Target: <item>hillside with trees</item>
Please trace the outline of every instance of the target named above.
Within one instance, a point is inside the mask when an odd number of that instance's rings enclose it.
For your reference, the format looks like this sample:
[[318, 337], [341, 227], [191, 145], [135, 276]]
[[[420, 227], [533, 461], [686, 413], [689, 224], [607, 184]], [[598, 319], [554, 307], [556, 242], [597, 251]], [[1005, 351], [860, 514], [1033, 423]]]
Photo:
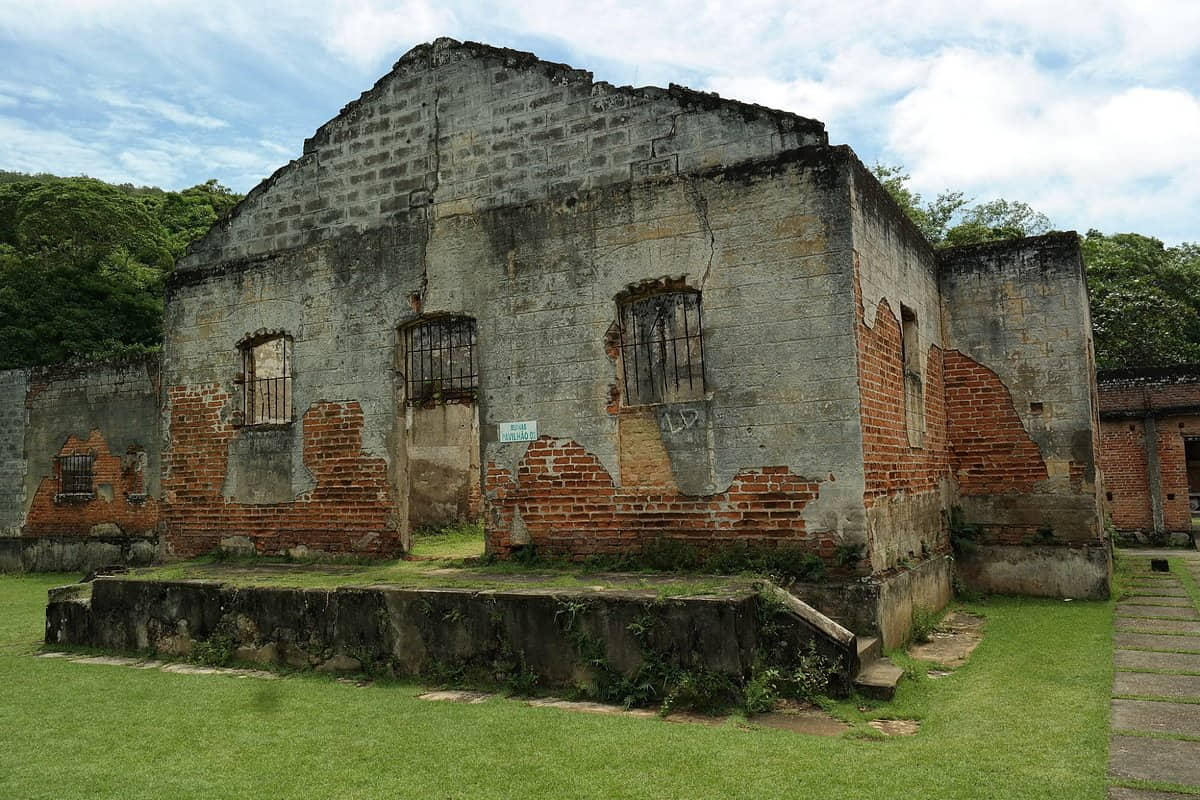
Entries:
[[160, 345], [165, 280], [188, 243], [202, 234], [241, 198], [213, 180], [176, 193], [151, 187], [116, 186], [94, 179], [0, 172], [0, 369], [81, 360], [101, 359], [154, 350]]
[[[1088, 279], [1097, 367], [1106, 368], [1200, 363], [1200, 244], [1186, 243], [1169, 247], [1158, 239], [1135, 233], [1105, 234], [1093, 229], [1082, 238], [1082, 251]], [[909, 175], [898, 166], [876, 165], [873, 171], [897, 203], [935, 246], [943, 247], [978, 243], [1046, 233], [1053, 227], [1049, 219], [1026, 204], [999, 199], [977, 204], [959, 191], [945, 191], [929, 202], [908, 188]]]

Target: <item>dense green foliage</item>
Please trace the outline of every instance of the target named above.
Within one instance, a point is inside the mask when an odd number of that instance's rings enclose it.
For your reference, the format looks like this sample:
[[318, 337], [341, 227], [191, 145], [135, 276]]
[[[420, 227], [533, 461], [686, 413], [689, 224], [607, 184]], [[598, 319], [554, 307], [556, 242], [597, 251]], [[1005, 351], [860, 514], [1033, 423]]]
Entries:
[[[1134, 233], [1106, 235], [1091, 229], [1081, 243], [1087, 269], [1097, 366], [1104, 368], [1200, 363], [1200, 245], [1187, 243], [1168, 248], [1158, 239]], [[956, 246], [1041, 234], [1051, 230], [1049, 218], [1023, 203], [999, 199], [974, 205], [961, 191], [945, 191], [928, 203], [908, 187], [909, 175], [899, 166], [877, 164], [873, 171], [896, 202], [935, 246]]]
[[188, 243], [202, 234], [240, 199], [214, 180], [176, 193], [148, 187], [114, 186], [95, 179], [0, 173], [0, 368], [110, 357], [156, 349], [161, 340], [164, 282], [175, 260], [182, 255]]
[[1200, 362], [1200, 245], [1189, 243], [1167, 248], [1160, 240], [1134, 233], [1106, 235], [1091, 229], [1083, 240], [1083, 253], [1088, 272], [1093, 327], [1098, 367], [1155, 366]]
[[[499, 698], [476, 704], [420, 701], [416, 684], [381, 682], [365, 689], [314, 674], [263, 680], [73, 663], [33, 656], [42, 636], [46, 589], [78, 576], [0, 576], [0, 729], [10, 733], [0, 751], [0, 798], [263, 798], [306, 797], [378, 798], [615, 798], [887, 798], [1088, 800], [1104, 796], [1112, 663], [1112, 604], [1000, 598], [971, 608], [988, 616], [985, 638], [967, 665], [938, 680], [925, 677], [925, 666], [901, 661], [912, 672], [891, 704], [856, 698], [834, 708], [855, 726], [850, 736], [832, 739], [758, 727], [735, 718], [721, 725], [678, 724], [656, 719], [575, 713]], [[922, 720], [916, 736], [877, 740], [865, 720], [877, 717]]]

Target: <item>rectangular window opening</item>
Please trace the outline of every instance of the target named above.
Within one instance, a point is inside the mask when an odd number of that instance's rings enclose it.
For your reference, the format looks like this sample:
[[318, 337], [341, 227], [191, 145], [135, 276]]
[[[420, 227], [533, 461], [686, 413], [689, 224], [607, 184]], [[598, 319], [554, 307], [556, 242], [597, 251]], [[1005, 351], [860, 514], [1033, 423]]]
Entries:
[[478, 356], [476, 352], [476, 326], [474, 318], [457, 316], [442, 316], [420, 321], [401, 330], [403, 353], [403, 372], [406, 402], [410, 405], [419, 405], [474, 401], [478, 391]]
[[56, 464], [59, 481], [59, 494], [74, 497], [89, 497], [94, 495], [94, 454], [71, 454], [56, 456]]
[[909, 446], [916, 448], [923, 447], [926, 428], [925, 421], [922, 370], [922, 353], [919, 340], [919, 328], [917, 314], [910, 308], [902, 304], [900, 308], [901, 336], [900, 344], [906, 432]]
[[248, 426], [292, 423], [294, 419], [293, 396], [293, 349], [291, 336], [276, 336], [242, 346], [243, 423]]
[[692, 401], [704, 398], [706, 392], [700, 292], [689, 291], [661, 293], [628, 301], [620, 305], [620, 350], [625, 404], [630, 406]]

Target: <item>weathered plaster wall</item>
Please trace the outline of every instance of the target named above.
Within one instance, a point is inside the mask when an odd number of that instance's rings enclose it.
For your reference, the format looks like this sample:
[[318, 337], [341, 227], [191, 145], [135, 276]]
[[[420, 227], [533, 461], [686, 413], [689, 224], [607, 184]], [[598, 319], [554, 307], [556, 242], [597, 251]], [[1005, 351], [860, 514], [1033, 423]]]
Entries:
[[0, 537], [18, 536], [25, 517], [25, 475], [27, 467], [24, 446], [25, 433], [27, 425], [27, 410], [25, 401], [28, 390], [28, 370], [18, 369], [0, 372]]
[[480, 467], [480, 436], [477, 408], [474, 403], [449, 403], [423, 407], [407, 407], [405, 415], [405, 437], [409, 522], [412, 529], [433, 528], [457, 522], [477, 520], [481, 512]]
[[[620, 416], [608, 413], [616, 373], [604, 347], [615, 317], [614, 297], [629, 285], [670, 275], [705, 291], [706, 328], [730, 341], [709, 358], [721, 395], [654, 422], [671, 465], [671, 481], [695, 496], [723, 491], [743, 469], [804, 463], [827, 488], [802, 510], [825, 535], [860, 526], [847, 502], [856, 467], [841, 445], [854, 435], [853, 392], [830, 390], [846, 377], [836, 342], [850, 343], [850, 330], [835, 330], [839, 287], [838, 231], [825, 186], [843, 155], [837, 149], [795, 147], [825, 144], [823, 126], [815, 121], [683, 90], [630, 90], [592, 83], [590, 75], [515, 52], [443, 40], [411, 51], [378, 85], [309, 139], [304, 154], [259, 187], [180, 262], [170, 290], [164, 370], [169, 400], [166, 416], [172, 459], [168, 460], [169, 531], [185, 553], [246, 536], [260, 549], [278, 550], [313, 533], [286, 535], [278, 517], [313, 512], [302, 505], [321, 489], [307, 462], [303, 419], [268, 437], [232, 427], [239, 340], [262, 330], [293, 335], [297, 416], [319, 402], [360, 405], [362, 458], [387, 464], [389, 485], [352, 537], [323, 536], [323, 546], [361, 550], [369, 527], [379, 552], [403, 546], [410, 524], [427, 519], [441, 501], [421, 492], [428, 447], [456, 447], [407, 426], [392, 377], [397, 327], [423, 314], [460, 313], [478, 320], [484, 458], [504, 470], [514, 467], [524, 447], [494, 443], [497, 421], [538, 418], [545, 433], [578, 441], [617, 476]], [[790, 151], [783, 164], [735, 175], [715, 167]], [[207, 472], [196, 472], [176, 442], [191, 434], [189, 448], [220, 447], [204, 456]], [[779, 318], [766, 334], [744, 312], [775, 302]], [[816, 438], [802, 457], [788, 424], [799, 417]], [[776, 372], [798, 361], [799, 382], [773, 396]], [[769, 412], [757, 427], [737, 428], [757, 404]], [[712, 166], [705, 178], [675, 176]], [[780, 203], [778, 191], [799, 192], [794, 201]], [[492, 544], [503, 550], [507, 533], [497, 533]], [[798, 518], [801, 507], [774, 510]]]
[[[810, 147], [772, 162], [582, 194], [572, 206], [532, 206], [454, 219], [460, 242], [474, 241], [469, 250], [456, 249], [453, 258], [441, 258], [437, 235], [430, 244], [430, 297], [447, 287], [486, 287], [489, 294], [478, 301], [484, 370], [482, 405], [490, 547], [501, 552], [525, 542], [574, 555], [634, 549], [653, 536], [687, 537], [700, 546], [733, 538], [805, 545], [831, 558], [838, 542], [862, 539], [861, 464], [854, 368], [845, 172], [848, 150]], [[702, 293], [707, 396], [702, 401], [631, 408], [623, 407], [615, 358], [607, 346], [616, 322], [616, 298], [631, 285], [667, 275]], [[537, 419], [543, 440], [534, 447], [496, 442], [496, 422]], [[470, 264], [502, 263], [501, 280], [490, 285], [466, 280]], [[606, 498], [570, 509], [577, 485]], [[746, 484], [760, 480], [767, 497], [747, 495]]]
[[[41, 368], [30, 371], [28, 390], [22, 404], [28, 414], [23, 446], [27, 461], [25, 473], [22, 536], [156, 535], [159, 516], [160, 435], [159, 430], [159, 368], [157, 355], [116, 362]], [[58, 499], [60, 490], [54, 457], [75, 452], [94, 454], [94, 498]]]
[[[1098, 424], [1088, 303], [1077, 237], [1073, 234], [1053, 234], [1021, 240], [957, 248], [941, 253], [947, 343], [962, 357], [959, 382], [963, 390], [978, 396], [980, 401], [960, 400], [966, 406], [990, 407], [1010, 416], [1002, 395], [1010, 397], [1012, 412], [1036, 448], [1022, 459], [1018, 440], [996, 450], [1010, 461], [1006, 464], [980, 453], [977, 468], [959, 476], [960, 501], [969, 518], [1010, 541], [1019, 541], [1049, 526], [1057, 542], [1095, 542], [1103, 537], [1099, 508], [1096, 451]], [[976, 480], [974, 475], [996, 466], [999, 473], [991, 479]], [[994, 423], [981, 420], [980, 433], [998, 430]], [[1015, 428], [1005, 424], [1016, 440], [1023, 438]], [[1040, 455], [1045, 475], [1035, 461]], [[983, 368], [969, 367], [966, 358]]]
[[[945, 553], [947, 548], [946, 511], [952, 499], [944, 398], [943, 347], [937, 261], [933, 249], [865, 168], [855, 160], [853, 203], [859, 393], [862, 398], [863, 453], [865, 480], [863, 499], [869, 530], [867, 555], [875, 572], [887, 570]], [[907, 369], [903, 359], [901, 315], [902, 307], [915, 317], [915, 356]]]

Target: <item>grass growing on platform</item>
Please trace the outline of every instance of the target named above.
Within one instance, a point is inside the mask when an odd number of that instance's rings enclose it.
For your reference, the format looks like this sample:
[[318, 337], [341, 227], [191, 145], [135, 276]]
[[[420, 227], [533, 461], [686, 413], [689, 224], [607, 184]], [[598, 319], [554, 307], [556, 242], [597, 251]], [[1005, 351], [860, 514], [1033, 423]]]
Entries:
[[0, 581], [0, 797], [25, 798], [520, 798], [886, 798], [1094, 800], [1103, 796], [1111, 664], [1111, 604], [1001, 598], [968, 607], [989, 617], [985, 639], [965, 667], [938, 681], [924, 677], [904, 682], [896, 701], [861, 712], [856, 702], [837, 706], [846, 715], [916, 718], [923, 722], [918, 736], [885, 740], [811, 737], [780, 730], [750, 728], [736, 720], [717, 726], [571, 713], [499, 698], [477, 705], [417, 701], [420, 686], [404, 683], [358, 688], [313, 675], [267, 681], [81, 664], [33, 657], [41, 637], [45, 590], [76, 576], [9, 576]]

